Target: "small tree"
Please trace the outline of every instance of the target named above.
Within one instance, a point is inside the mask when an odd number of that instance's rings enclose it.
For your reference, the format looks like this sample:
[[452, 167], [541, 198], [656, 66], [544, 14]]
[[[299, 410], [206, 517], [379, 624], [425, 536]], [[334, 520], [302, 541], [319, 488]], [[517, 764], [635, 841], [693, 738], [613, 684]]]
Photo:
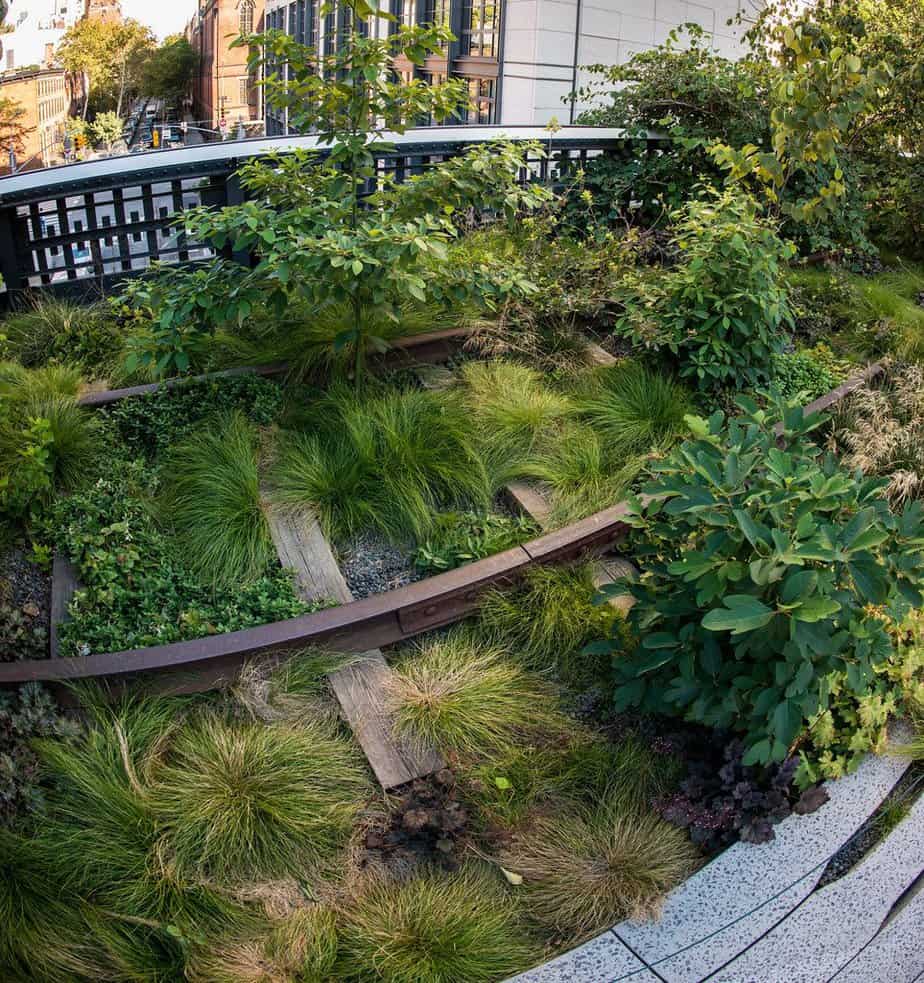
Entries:
[[184, 215], [188, 236], [252, 255], [258, 260], [251, 270], [220, 260], [205, 271], [158, 267], [151, 278], [127, 284], [126, 299], [157, 311], [156, 325], [132, 358], [133, 364], [154, 364], [160, 373], [189, 367], [189, 349], [213, 328], [248, 317], [257, 304], [270, 304], [280, 316], [297, 297], [317, 305], [341, 305], [350, 313], [332, 341], [337, 349], [351, 351], [354, 377], [359, 386], [367, 351], [385, 344], [376, 323], [400, 323], [402, 307], [429, 302], [457, 305], [474, 299], [483, 302], [531, 287], [520, 271], [487, 263], [466, 270], [448, 262], [447, 244], [458, 233], [452, 218], [475, 207], [494, 208], [509, 215], [547, 199], [548, 190], [518, 184], [524, 155], [509, 144], [475, 150], [399, 187], [376, 168], [376, 156], [395, 148], [386, 137], [427, 116], [441, 122], [460, 112], [468, 93], [459, 79], [431, 85], [418, 80], [400, 81], [398, 60], [420, 65], [452, 37], [444, 27], [400, 26], [387, 37], [373, 38], [360, 29], [363, 21], [379, 14], [364, 0], [345, 0], [341, 8], [348, 18], [342, 45], [325, 57], [278, 31], [239, 39], [238, 44], [249, 46], [251, 70], [263, 69], [267, 103], [288, 112], [290, 123], [299, 129], [316, 128], [325, 152], [298, 152], [244, 165], [237, 173], [254, 200], [216, 212], [202, 209]]
[[0, 152], [6, 152], [11, 146], [17, 154], [23, 154], [25, 137], [32, 130], [26, 125], [27, 111], [17, 100], [5, 97], [0, 97]]
[[95, 141], [106, 145], [107, 154], [111, 154], [113, 143], [122, 136], [123, 128], [123, 121], [116, 112], [109, 111], [104, 113], [99, 113], [90, 125], [91, 130]]
[[[709, 148], [711, 155], [733, 180], [741, 181], [764, 197], [773, 216], [783, 215], [806, 224], [828, 217], [838, 209], [847, 191], [841, 158], [852, 124], [875, 104], [890, 74], [887, 64], [867, 65], [859, 55], [831, 42], [830, 37], [809, 18], [780, 23], [771, 30], [769, 40], [778, 48], [781, 64], [770, 89], [770, 117], [772, 150], [766, 150], [750, 142], [738, 148], [718, 141]], [[801, 182], [807, 190], [802, 196], [791, 195], [792, 186]]]

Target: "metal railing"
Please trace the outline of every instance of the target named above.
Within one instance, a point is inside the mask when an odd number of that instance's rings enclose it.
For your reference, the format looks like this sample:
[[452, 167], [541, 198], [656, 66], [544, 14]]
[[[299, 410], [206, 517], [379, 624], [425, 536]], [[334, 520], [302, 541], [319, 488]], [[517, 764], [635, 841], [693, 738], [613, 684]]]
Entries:
[[[107, 292], [116, 281], [142, 273], [154, 260], [193, 264], [216, 254], [209, 244], [190, 240], [176, 216], [198, 205], [219, 207], [243, 201], [242, 189], [235, 173], [241, 162], [297, 148], [319, 149], [317, 136], [287, 136], [198, 145], [67, 165], [0, 178], [0, 273], [3, 279], [3, 303], [9, 305], [17, 294], [30, 290], [95, 295]], [[551, 135], [544, 128], [528, 126], [463, 126], [413, 129], [390, 138], [397, 151], [379, 158], [379, 169], [401, 181], [460, 153], [473, 144], [504, 137], [521, 141], [537, 141], [551, 151], [551, 158], [529, 161], [522, 180], [554, 180], [594, 156], [645, 152], [657, 142], [654, 136], [645, 141], [627, 139], [622, 131], [608, 128], [566, 127]]]

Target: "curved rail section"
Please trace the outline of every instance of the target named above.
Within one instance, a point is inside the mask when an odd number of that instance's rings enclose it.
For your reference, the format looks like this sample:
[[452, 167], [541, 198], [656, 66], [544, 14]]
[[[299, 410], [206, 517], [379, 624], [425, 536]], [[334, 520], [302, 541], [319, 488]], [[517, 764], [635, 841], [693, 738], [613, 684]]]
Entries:
[[[480, 596], [487, 588], [509, 586], [532, 564], [570, 561], [590, 551], [606, 551], [625, 537], [629, 529], [624, 520], [628, 507], [625, 501], [592, 516], [488, 558], [388, 592], [299, 617], [229, 633], [158, 646], [80, 657], [34, 660], [0, 664], [0, 686], [36, 681], [55, 682], [94, 678], [125, 685], [150, 675], [152, 689], [180, 693], [200, 692], [232, 680], [243, 664], [254, 655], [275, 655], [282, 659], [287, 651], [318, 644], [341, 651], [361, 651], [393, 644], [462, 619], [476, 610]], [[806, 407], [806, 412], [823, 411], [882, 372], [885, 367], [878, 362]]]

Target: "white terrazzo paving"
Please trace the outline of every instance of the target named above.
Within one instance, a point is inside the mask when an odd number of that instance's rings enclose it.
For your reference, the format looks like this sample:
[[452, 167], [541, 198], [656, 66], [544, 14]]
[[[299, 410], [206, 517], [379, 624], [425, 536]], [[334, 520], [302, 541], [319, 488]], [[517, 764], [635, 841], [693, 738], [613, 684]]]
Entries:
[[[711, 983], [740, 983], [753, 980], [762, 983], [821, 983], [829, 980], [852, 961], [857, 953], [872, 940], [897, 900], [924, 869], [924, 798], [920, 798], [901, 824], [854, 868], [840, 879], [812, 895], [779, 926], [742, 954], [719, 973], [709, 978]], [[894, 983], [895, 978], [887, 951], [873, 975], [864, 977], [865, 983]]]
[[[811, 816], [792, 816], [776, 827], [776, 838], [768, 845], [735, 844], [672, 893], [666, 901], [660, 921], [642, 924], [623, 922], [580, 947], [512, 979], [510, 983], [611, 983], [625, 980], [640, 983], [796, 983], [828, 983], [837, 972], [838, 983], [924, 983], [924, 913], [924, 890], [897, 915], [880, 938], [875, 935], [895, 900], [924, 866], [924, 797], [915, 808], [916, 826], [907, 819], [894, 833], [903, 836], [884, 852], [879, 849], [845, 878], [812, 895], [828, 861], [866, 821], [909, 766], [908, 759], [896, 756], [868, 757], [854, 774], [827, 785], [831, 801]], [[797, 947], [789, 947], [794, 963], [784, 963], [762, 938], [785, 937], [789, 924], [808, 924], [806, 942], [821, 936], [816, 963], [808, 963]], [[817, 896], [836, 900], [823, 906], [844, 936], [827, 930], [821, 908], [814, 907]], [[865, 907], [866, 897], [878, 891], [882, 898]], [[894, 977], [889, 962], [894, 947], [896, 964]], [[892, 736], [900, 741], [907, 738], [898, 730]], [[858, 923], [851, 918], [854, 911], [861, 912]]]
[[619, 923], [612, 931], [669, 983], [694, 983], [726, 963], [765, 932], [814, 889], [826, 862], [868, 818], [908, 767], [908, 759], [892, 756], [868, 757], [854, 774], [827, 785], [831, 801], [810, 816], [792, 816], [776, 827], [776, 838], [766, 845], [735, 844], [673, 892], [666, 901], [660, 921], [651, 924]]
[[630, 981], [634, 983], [659, 983], [658, 978], [621, 942], [610, 932], [606, 932], [579, 947], [566, 953], [559, 957], [513, 978], [507, 983], [609, 983], [620, 981]]
[[924, 889], [922, 889], [888, 924], [873, 940], [833, 977], [833, 983], [913, 983], [924, 976]]

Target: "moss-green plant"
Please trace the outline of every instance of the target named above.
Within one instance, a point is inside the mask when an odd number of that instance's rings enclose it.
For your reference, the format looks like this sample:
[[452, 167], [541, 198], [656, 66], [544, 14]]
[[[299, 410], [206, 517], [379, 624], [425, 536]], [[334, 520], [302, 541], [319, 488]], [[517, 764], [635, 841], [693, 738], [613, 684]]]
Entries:
[[421, 570], [431, 573], [442, 572], [514, 547], [538, 534], [540, 530], [537, 524], [527, 516], [510, 516], [496, 513], [448, 512], [438, 516], [431, 534], [413, 554], [414, 563]]
[[548, 684], [506, 659], [500, 648], [484, 644], [463, 629], [424, 642], [399, 661], [388, 683], [387, 697], [393, 711], [395, 732], [421, 746], [432, 746], [476, 758], [511, 749], [531, 736], [564, 729], [564, 720], [556, 709], [556, 692]]
[[178, 875], [188, 877], [205, 877], [228, 883], [249, 879], [268, 879], [302, 875], [308, 866], [320, 864], [344, 844], [356, 813], [370, 789], [365, 769], [354, 745], [335, 735], [321, 722], [301, 721], [298, 726], [229, 722], [216, 715], [205, 714], [189, 722], [175, 738], [168, 760], [159, 772], [153, 795], [154, 808], [173, 850]]
[[588, 385], [578, 398], [578, 408], [600, 436], [609, 455], [614, 458], [624, 458], [667, 448], [687, 430], [683, 419], [692, 409], [690, 396], [687, 390], [676, 382], [636, 361], [624, 360], [613, 366], [599, 369], [592, 374]]
[[560, 815], [539, 817], [501, 858], [505, 868], [521, 875], [524, 909], [540, 925], [573, 944], [626, 918], [640, 919], [655, 915], [665, 895], [697, 867], [697, 853], [685, 833], [651, 813], [626, 808], [619, 795], [605, 798], [594, 808], [570, 806]]
[[569, 398], [545, 385], [540, 374], [527, 366], [512, 362], [496, 360], [468, 362], [461, 370], [461, 385], [485, 452], [494, 484], [499, 486], [522, 475], [526, 464], [543, 448], [556, 443], [563, 422], [574, 414], [574, 406]]
[[194, 949], [185, 976], [192, 983], [326, 983], [336, 978], [333, 973], [338, 951], [338, 934], [335, 914], [328, 908], [316, 905], [298, 909], [276, 920], [260, 934], [208, 940]]
[[556, 674], [566, 685], [579, 689], [607, 682], [609, 676], [610, 657], [582, 654], [583, 647], [600, 633], [624, 631], [622, 615], [611, 606], [594, 604], [595, 592], [592, 567], [539, 567], [529, 569], [522, 586], [511, 590], [493, 590], [485, 593], [479, 611], [478, 630], [528, 668], [539, 672]]
[[178, 549], [203, 580], [223, 585], [253, 581], [265, 572], [272, 554], [267, 520], [261, 500], [255, 432], [241, 414], [234, 415], [192, 434], [172, 450], [165, 466], [161, 504], [162, 513], [173, 529]]
[[529, 476], [542, 482], [551, 497], [552, 509], [549, 521], [553, 526], [580, 520], [617, 503], [626, 497], [632, 483], [644, 468], [647, 458], [645, 454], [628, 455], [616, 453], [588, 423], [577, 423], [568, 427], [557, 442], [541, 451], [524, 470]]
[[335, 537], [349, 536], [366, 527], [376, 528], [392, 540], [423, 539], [432, 527], [437, 510], [465, 505], [486, 508], [488, 497], [487, 473], [475, 447], [470, 418], [461, 400], [453, 395], [410, 390], [405, 392], [386, 391], [361, 397], [344, 388], [335, 388], [310, 409], [314, 431], [283, 442], [273, 473], [276, 499], [285, 505], [314, 508], [327, 533]]
[[498, 873], [470, 864], [452, 874], [432, 869], [404, 881], [373, 881], [345, 912], [338, 967], [344, 980], [390, 983], [493, 983], [529, 966], [541, 957], [541, 950], [530, 938]]

